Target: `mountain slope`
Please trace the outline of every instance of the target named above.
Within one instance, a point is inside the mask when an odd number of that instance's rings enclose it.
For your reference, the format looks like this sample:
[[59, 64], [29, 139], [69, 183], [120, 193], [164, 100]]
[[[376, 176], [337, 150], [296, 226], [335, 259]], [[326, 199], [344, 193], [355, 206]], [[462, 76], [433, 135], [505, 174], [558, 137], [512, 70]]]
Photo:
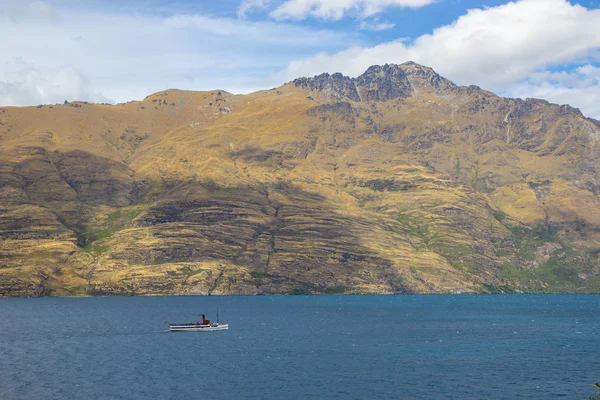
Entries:
[[23, 108], [3, 107], [0, 114], [0, 295], [307, 293], [370, 293], [538, 291], [597, 292], [600, 288], [599, 262], [600, 246], [599, 160], [596, 148], [600, 125], [569, 106], [557, 106], [541, 100], [505, 99], [476, 87], [458, 87], [429, 68], [413, 63], [372, 67], [359, 78], [325, 74], [312, 78], [301, 78], [275, 89], [238, 97], [222, 91], [194, 92], [170, 90], [152, 95], [142, 101], [116, 105], [76, 103]]

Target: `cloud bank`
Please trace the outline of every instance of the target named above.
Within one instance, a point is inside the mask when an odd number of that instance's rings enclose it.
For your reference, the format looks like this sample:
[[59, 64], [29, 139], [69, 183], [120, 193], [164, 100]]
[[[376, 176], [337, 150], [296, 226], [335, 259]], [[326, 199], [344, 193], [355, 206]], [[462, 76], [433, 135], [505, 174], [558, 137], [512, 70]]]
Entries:
[[[0, 45], [0, 105], [31, 105], [79, 100], [101, 102], [121, 102], [142, 98], [151, 93], [169, 88], [200, 90], [224, 89], [238, 94], [275, 86], [298, 77], [336, 71], [355, 77], [374, 64], [399, 63], [411, 60], [430, 66], [458, 84], [475, 84], [502, 95], [545, 98], [553, 102], [571, 104], [590, 116], [600, 119], [600, 10], [587, 8], [562, 0], [515, 0], [500, 6], [469, 10], [455, 21], [414, 39], [400, 39], [371, 46], [359, 45], [373, 31], [389, 30], [397, 21], [380, 20], [388, 7], [423, 7], [434, 0], [243, 0], [237, 10], [241, 17], [217, 17], [196, 13], [158, 12], [136, 13], [104, 7], [88, 9], [73, 0], [0, 0], [0, 36], [6, 39]], [[318, 24], [348, 16], [359, 19], [351, 24], [363, 30], [361, 34], [320, 29]], [[250, 18], [257, 7], [271, 13], [272, 19], [257, 21]], [[315, 17], [318, 23], [282, 22]]]
[[113, 103], [114, 101], [91, 89], [90, 81], [77, 70], [70, 66], [59, 68], [40, 69], [18, 58], [7, 64], [4, 69], [5, 81], [0, 81], [0, 104], [9, 105], [27, 105], [57, 103], [67, 99], [103, 103]]
[[270, 74], [283, 68], [295, 55], [308, 56], [323, 48], [340, 49], [349, 45], [354, 37], [330, 31], [277, 22], [240, 20], [236, 18], [223, 18], [197, 14], [138, 14], [99, 9], [85, 9], [70, 0], [54, 3], [24, 0], [0, 0], [0, 37], [5, 38], [0, 45], [0, 105], [32, 105], [76, 100], [121, 102], [143, 98], [151, 93], [169, 88], [205, 90], [220, 89], [243, 93], [271, 86]]

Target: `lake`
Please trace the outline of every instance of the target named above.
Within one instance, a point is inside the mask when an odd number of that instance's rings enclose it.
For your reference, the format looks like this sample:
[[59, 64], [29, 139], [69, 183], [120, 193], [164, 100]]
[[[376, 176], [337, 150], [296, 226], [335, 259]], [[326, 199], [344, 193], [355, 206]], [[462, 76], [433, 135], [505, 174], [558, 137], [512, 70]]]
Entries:
[[[207, 397], [215, 399], [416, 399], [585, 399], [596, 392], [590, 385], [600, 380], [600, 295], [407, 295], [399, 296], [129, 297], [12, 299], [0, 299], [0, 399], [185, 399]], [[230, 330], [218, 332], [166, 332], [165, 322], [196, 322], [201, 312], [214, 319], [218, 308], [221, 321], [229, 321]]]

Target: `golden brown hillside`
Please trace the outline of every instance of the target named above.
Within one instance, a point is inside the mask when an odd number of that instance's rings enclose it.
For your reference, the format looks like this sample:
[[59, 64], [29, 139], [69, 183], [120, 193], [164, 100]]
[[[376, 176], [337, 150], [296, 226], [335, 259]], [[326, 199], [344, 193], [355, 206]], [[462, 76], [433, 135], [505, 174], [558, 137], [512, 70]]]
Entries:
[[547, 291], [598, 292], [600, 288], [599, 260], [600, 248], [599, 156], [596, 147], [600, 125], [569, 106], [557, 106], [541, 100], [505, 99], [476, 87], [457, 87], [428, 68], [412, 63], [371, 68], [359, 78], [351, 79], [338, 74], [299, 79], [276, 89], [239, 96], [216, 90], [211, 92], [164, 91], [137, 102], [115, 105], [77, 103], [22, 108], [0, 107], [0, 296], [128, 294], [386, 293]]

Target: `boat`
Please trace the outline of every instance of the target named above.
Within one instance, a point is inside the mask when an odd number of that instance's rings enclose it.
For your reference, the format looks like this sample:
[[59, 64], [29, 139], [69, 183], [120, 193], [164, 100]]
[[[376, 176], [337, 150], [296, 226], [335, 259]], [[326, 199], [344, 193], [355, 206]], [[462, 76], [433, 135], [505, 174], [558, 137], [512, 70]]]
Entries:
[[228, 330], [228, 322], [221, 323], [219, 322], [218, 313], [217, 311], [217, 322], [212, 322], [206, 318], [204, 314], [201, 314], [202, 318], [202, 322], [199, 321], [195, 323], [179, 324], [169, 324], [169, 330], [174, 332], [179, 331], [195, 332], [206, 331], [213, 331]]

